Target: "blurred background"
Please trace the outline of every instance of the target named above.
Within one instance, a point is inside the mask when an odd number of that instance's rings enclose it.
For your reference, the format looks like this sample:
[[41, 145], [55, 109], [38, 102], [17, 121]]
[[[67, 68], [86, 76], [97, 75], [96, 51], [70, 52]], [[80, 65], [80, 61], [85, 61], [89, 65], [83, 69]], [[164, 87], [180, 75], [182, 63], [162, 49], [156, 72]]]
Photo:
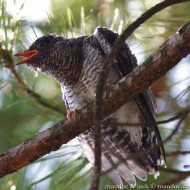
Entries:
[[[75, 37], [92, 33], [97, 26], [105, 26], [120, 33], [132, 22], [148, 9], [157, 3], [162, 2], [159, 0], [152, 1], [148, 0], [96, 0], [92, 1], [78, 0], [7, 0], [0, 0], [0, 153], [4, 152], [51, 126], [56, 122], [63, 118], [63, 114], [47, 107], [36, 101], [34, 97], [24, 91], [19, 85], [8, 65], [12, 62], [16, 63], [18, 60], [13, 57], [14, 54], [27, 49], [27, 47], [39, 37], [51, 33], [55, 33], [69, 37]], [[64, 144], [60, 150], [44, 156], [28, 166], [23, 168], [17, 172], [0, 179], [0, 190], [49, 190], [53, 189], [58, 190], [73, 190], [77, 189], [85, 190], [89, 188], [91, 180], [92, 171], [91, 166], [86, 159], [76, 139], [65, 145]], [[154, 16], [135, 31], [131, 37], [127, 41], [132, 51], [136, 56], [139, 64], [146, 60], [151, 54], [157, 50], [160, 46], [168, 37], [176, 32], [190, 17], [190, 3], [184, 3], [167, 8]], [[190, 102], [190, 57], [186, 57], [173, 69], [160, 79], [151, 87], [155, 96], [158, 105], [156, 119], [161, 120], [169, 118], [173, 116], [180, 111], [189, 106]], [[168, 168], [176, 169], [178, 173], [161, 171], [161, 175], [156, 180], [150, 175], [147, 182], [142, 182], [138, 180], [138, 184], [162, 184], [172, 179], [177, 179], [173, 183], [185, 185], [190, 185], [190, 178], [187, 177], [179, 178], [183, 172], [190, 170], [190, 128], [190, 120], [189, 117], [184, 120], [183, 124], [177, 133], [170, 141], [165, 144], [166, 153], [168, 153], [167, 162]], [[15, 70], [27, 86], [42, 97], [47, 102], [56, 107], [63, 112], [66, 110], [62, 100], [60, 88], [56, 81], [45, 75], [34, 73], [25, 66], [15, 67]], [[177, 121], [174, 121], [169, 123], [159, 126], [163, 140], [174, 129]], [[101, 185], [100, 189], [104, 189], [105, 184], [113, 184], [105, 175], [101, 179]], [[177, 156], [171, 156], [170, 152], [177, 152], [181, 154]]]

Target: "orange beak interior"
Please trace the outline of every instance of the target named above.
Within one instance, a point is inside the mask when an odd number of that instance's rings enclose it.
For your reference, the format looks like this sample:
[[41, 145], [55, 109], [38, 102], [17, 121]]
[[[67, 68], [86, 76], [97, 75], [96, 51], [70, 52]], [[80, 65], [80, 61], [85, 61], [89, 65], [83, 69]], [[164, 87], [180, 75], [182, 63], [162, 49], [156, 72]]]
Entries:
[[15, 54], [14, 56], [20, 57], [20, 56], [25, 58], [27, 58], [17, 63], [16, 65], [18, 65], [27, 63], [28, 59], [29, 60], [34, 56], [38, 54], [38, 51], [37, 50], [34, 50], [26, 52]]

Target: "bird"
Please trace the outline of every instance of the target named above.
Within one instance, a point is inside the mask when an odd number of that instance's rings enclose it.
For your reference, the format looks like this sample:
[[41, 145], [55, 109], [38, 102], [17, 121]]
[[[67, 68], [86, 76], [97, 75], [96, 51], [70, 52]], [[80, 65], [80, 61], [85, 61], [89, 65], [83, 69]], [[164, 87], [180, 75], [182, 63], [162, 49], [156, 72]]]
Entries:
[[[131, 100], [127, 102], [113, 114], [104, 119], [104, 125], [101, 126], [101, 131], [102, 141], [101, 146], [102, 150], [101, 155], [101, 168], [116, 185], [123, 185], [123, 180], [132, 186], [136, 186], [136, 178], [146, 182], [148, 174], [152, 175], [156, 178], [159, 174], [159, 165], [165, 165], [165, 154], [162, 140], [155, 118], [155, 100], [149, 87], [137, 95]], [[119, 37], [118, 33], [105, 27], [97, 26], [92, 34], [73, 38], [66, 38], [60, 35], [55, 34], [51, 34], [40, 37], [33, 43], [29, 47], [27, 51], [14, 55], [26, 58], [17, 63], [18, 65], [25, 64], [32, 70], [36, 72], [42, 72], [54, 78], [60, 85], [63, 99], [65, 103], [68, 114], [68, 118], [72, 120], [72, 114], [74, 110], [79, 109], [96, 99], [96, 86], [106, 58], [110, 53], [115, 41]], [[108, 74], [104, 91], [111, 88], [111, 87], [134, 70], [138, 65], [136, 57], [132, 53], [127, 43], [124, 41], [119, 49]], [[77, 137], [89, 162], [94, 163], [94, 151], [95, 147], [94, 142], [94, 128], [92, 125], [88, 130], [84, 132]], [[130, 125], [137, 123], [140, 124], [135, 127]]]

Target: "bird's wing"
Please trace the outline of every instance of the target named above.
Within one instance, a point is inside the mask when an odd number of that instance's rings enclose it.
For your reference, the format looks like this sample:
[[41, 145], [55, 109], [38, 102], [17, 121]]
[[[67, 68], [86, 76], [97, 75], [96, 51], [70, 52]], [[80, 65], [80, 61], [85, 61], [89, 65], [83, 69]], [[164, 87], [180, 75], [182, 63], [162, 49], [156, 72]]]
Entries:
[[[115, 149], [118, 149], [120, 153], [123, 157], [127, 157], [127, 152], [132, 153], [144, 152], [144, 159], [134, 159], [127, 161], [127, 165], [123, 164], [125, 167], [126, 173], [123, 177], [123, 174], [119, 168], [117, 170], [118, 172], [124, 179], [128, 177], [127, 170], [126, 168], [130, 169], [131, 172], [142, 180], [146, 178], [145, 175], [147, 173], [156, 173], [158, 169], [156, 165], [161, 165], [165, 160], [164, 150], [161, 137], [157, 126], [154, 117], [154, 99], [149, 89], [145, 89], [144, 91], [137, 95], [134, 99], [133, 108], [136, 104], [140, 113], [141, 122], [147, 122], [150, 124], [142, 124], [141, 129], [119, 127], [120, 133], [120, 138], [125, 145], [129, 144], [127, 148], [116, 145], [120, 142], [115, 139], [108, 134], [107, 135], [112, 141], [112, 145], [115, 140]], [[132, 54], [129, 48], [125, 42], [124, 42], [118, 52], [112, 68], [119, 76], [120, 79], [130, 73], [137, 65], [136, 58]], [[94, 33], [94, 37], [98, 41], [100, 46], [102, 50], [106, 56], [110, 53], [112, 47], [118, 35], [112, 31], [105, 28], [97, 27]], [[136, 135], [138, 138], [132, 142], [130, 140], [132, 139], [126, 139], [126, 135]], [[113, 135], [118, 136], [118, 130], [114, 129]], [[103, 142], [109, 146], [108, 141], [104, 140]], [[152, 151], [146, 152], [149, 148]], [[119, 114], [123, 114], [120, 111]], [[114, 159], [111, 160], [114, 162]], [[128, 115], [125, 116], [128, 117]]]

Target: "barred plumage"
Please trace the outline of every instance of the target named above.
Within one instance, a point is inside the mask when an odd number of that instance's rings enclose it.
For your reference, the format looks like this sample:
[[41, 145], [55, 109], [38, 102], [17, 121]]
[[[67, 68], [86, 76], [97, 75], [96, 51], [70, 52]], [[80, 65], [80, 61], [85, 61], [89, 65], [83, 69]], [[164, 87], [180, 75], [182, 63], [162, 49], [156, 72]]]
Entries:
[[[164, 150], [161, 139], [154, 117], [154, 100], [149, 89], [146, 89], [132, 100], [121, 107], [121, 108], [104, 120], [102, 128], [102, 170], [108, 171], [108, 176], [118, 185], [122, 184], [121, 177], [131, 185], [136, 184], [135, 176], [142, 180], [147, 180], [147, 174], [152, 174], [157, 176], [158, 172], [158, 166], [165, 162]], [[92, 35], [76, 38], [68, 39], [55, 35], [49, 35], [40, 38], [30, 46], [29, 51], [34, 52], [29, 58], [25, 61], [30, 68], [36, 71], [40, 71], [52, 76], [60, 83], [65, 103], [68, 110], [78, 109], [94, 100], [98, 77], [102, 69], [106, 56], [110, 53], [112, 46], [119, 34], [105, 28], [98, 27]], [[110, 88], [115, 83], [128, 74], [137, 66], [136, 58], [132, 55], [126, 43], [123, 43], [115, 59], [106, 83], [106, 88]], [[89, 130], [78, 136], [78, 138], [89, 161], [94, 163], [94, 130], [92, 126]], [[143, 123], [138, 127], [134, 127], [126, 125], [117, 125], [114, 123]], [[34, 50], [38, 52], [37, 56]]]

